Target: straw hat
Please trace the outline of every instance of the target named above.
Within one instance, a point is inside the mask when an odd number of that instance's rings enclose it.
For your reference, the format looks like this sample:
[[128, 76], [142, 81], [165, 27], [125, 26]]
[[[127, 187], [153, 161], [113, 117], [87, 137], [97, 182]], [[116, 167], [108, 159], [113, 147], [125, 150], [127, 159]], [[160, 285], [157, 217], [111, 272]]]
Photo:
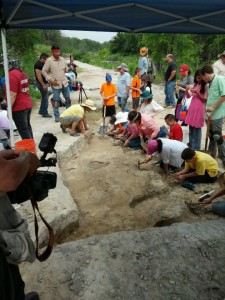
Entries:
[[92, 100], [86, 100], [85, 103], [80, 104], [81, 106], [90, 108], [92, 110], [96, 110], [96, 106], [95, 108], [94, 103]]
[[119, 112], [116, 114], [116, 118], [115, 125], [121, 123], [127, 122], [128, 120], [128, 112]]
[[221, 174], [218, 179], [219, 184], [221, 188], [225, 188], [225, 172]]
[[140, 48], [140, 55], [143, 56], [147, 55], [148, 53], [148, 48], [144, 47]]

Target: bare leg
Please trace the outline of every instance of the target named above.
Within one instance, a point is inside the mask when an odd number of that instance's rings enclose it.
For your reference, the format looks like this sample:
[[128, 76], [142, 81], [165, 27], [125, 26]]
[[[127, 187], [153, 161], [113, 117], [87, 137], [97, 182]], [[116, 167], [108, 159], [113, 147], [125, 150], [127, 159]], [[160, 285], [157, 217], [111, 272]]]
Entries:
[[81, 121], [74, 121], [71, 125], [71, 133], [75, 133], [75, 131], [77, 127], [80, 122]]
[[78, 123], [78, 127], [81, 133], [84, 134], [85, 134], [85, 129], [84, 125], [83, 120], [80, 120], [79, 125]]
[[71, 125], [62, 125], [62, 126], [65, 130], [67, 128], [71, 128]]

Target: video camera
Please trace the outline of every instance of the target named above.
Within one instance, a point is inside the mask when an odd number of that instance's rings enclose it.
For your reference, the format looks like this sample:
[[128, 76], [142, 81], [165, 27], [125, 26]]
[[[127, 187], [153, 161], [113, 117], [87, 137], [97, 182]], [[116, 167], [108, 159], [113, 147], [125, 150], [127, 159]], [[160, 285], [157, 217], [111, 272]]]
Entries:
[[79, 81], [76, 81], [72, 87], [72, 90], [77, 91], [82, 89], [83, 87], [83, 83]]
[[[47, 197], [49, 189], [55, 189], [57, 180], [57, 175], [55, 172], [43, 171], [37, 171], [30, 177], [26, 177], [22, 183], [18, 187], [15, 191], [9, 192], [8, 191], [8, 195], [12, 204], [18, 203], [22, 203], [30, 199], [33, 201], [41, 201]], [[43, 153], [40, 159], [41, 167], [45, 167], [56, 166], [57, 161], [57, 157], [46, 159], [46, 157], [49, 153], [53, 153], [57, 154], [55, 148], [56, 143], [57, 139], [53, 134], [49, 133], [44, 133], [39, 144], [39, 148]]]

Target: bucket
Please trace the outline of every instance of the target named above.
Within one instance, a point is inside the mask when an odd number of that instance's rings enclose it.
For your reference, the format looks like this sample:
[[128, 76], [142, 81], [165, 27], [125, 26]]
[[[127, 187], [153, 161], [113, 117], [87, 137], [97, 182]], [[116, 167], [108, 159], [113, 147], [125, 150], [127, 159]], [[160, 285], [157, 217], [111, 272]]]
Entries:
[[23, 139], [25, 140], [17, 141], [15, 144], [15, 150], [26, 150], [35, 154], [37, 154], [36, 151], [36, 145], [34, 140], [32, 139]]

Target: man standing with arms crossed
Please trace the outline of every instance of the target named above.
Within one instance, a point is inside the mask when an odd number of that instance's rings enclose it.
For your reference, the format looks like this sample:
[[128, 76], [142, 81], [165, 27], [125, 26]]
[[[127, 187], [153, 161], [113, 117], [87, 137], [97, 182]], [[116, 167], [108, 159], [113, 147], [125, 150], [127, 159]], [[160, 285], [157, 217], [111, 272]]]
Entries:
[[54, 107], [53, 110], [54, 110], [55, 122], [59, 122], [59, 109], [60, 93], [62, 92], [66, 102], [66, 108], [71, 107], [70, 91], [68, 83], [68, 81], [65, 74], [67, 71], [67, 67], [66, 62], [64, 58], [60, 56], [60, 48], [57, 46], [52, 46], [51, 51], [52, 49], [52, 56], [47, 59], [42, 70], [42, 73], [45, 78], [50, 84], [52, 88], [53, 94]]
[[39, 90], [42, 96], [40, 108], [38, 113], [44, 117], [44, 118], [48, 118], [52, 117], [48, 112], [48, 83], [45, 78], [42, 74], [42, 70], [45, 63], [45, 62], [49, 56], [45, 53], [42, 53], [40, 56], [39, 60], [35, 63], [34, 67], [34, 71], [36, 80], [36, 86]]
[[118, 92], [117, 94], [118, 100], [118, 104], [121, 108], [122, 112], [129, 111], [129, 109], [127, 105], [127, 101], [129, 97], [129, 93], [131, 86], [131, 77], [129, 73], [128, 73], [129, 71], [127, 65], [124, 63], [121, 64], [121, 65], [117, 67], [119, 69], [120, 75], [117, 82], [117, 86], [116, 87]]
[[167, 67], [165, 73], [165, 97], [166, 95], [165, 102], [165, 108], [171, 105], [171, 106], [175, 108], [175, 104], [174, 91], [175, 87], [176, 75], [177, 66], [173, 59], [173, 55], [172, 54], [168, 54], [166, 57]]

